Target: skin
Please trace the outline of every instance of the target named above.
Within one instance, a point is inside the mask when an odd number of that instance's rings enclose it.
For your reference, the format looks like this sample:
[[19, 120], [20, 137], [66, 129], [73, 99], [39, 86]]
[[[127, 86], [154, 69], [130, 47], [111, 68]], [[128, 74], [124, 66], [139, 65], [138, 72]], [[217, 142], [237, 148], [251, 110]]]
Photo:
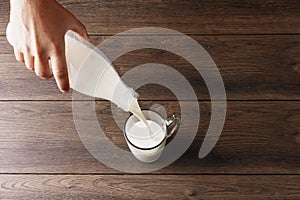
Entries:
[[54, 76], [59, 89], [63, 92], [68, 92], [70, 87], [69, 83], [67, 67], [65, 55], [65, 47], [64, 36], [69, 29], [77, 33], [84, 38], [88, 40], [88, 35], [85, 26], [71, 13], [54, 0], [10, 0], [11, 5], [10, 16], [10, 21], [7, 28], [7, 38], [10, 44], [13, 46], [16, 60], [24, 63], [27, 68], [35, 72], [37, 76], [47, 79]]

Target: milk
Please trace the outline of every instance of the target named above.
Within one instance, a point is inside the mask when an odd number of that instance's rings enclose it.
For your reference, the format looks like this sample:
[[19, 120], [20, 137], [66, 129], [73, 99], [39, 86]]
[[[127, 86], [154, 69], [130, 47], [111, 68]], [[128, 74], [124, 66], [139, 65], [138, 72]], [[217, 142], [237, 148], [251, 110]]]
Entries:
[[129, 105], [129, 111], [134, 115], [145, 124], [147, 129], [148, 128], [151, 134], [151, 130], [149, 125], [148, 122], [143, 114], [139, 105], [137, 99], [132, 99], [132, 100]]
[[[147, 119], [148, 127], [141, 121], [136, 122], [124, 133], [125, 135], [128, 146], [133, 155], [140, 161], [146, 163], [150, 163], [156, 161], [161, 155], [165, 146], [166, 140], [166, 126], [162, 126], [154, 121], [148, 120]], [[149, 130], [150, 127], [151, 133]]]
[[160, 115], [154, 111], [150, 110], [143, 110], [142, 113], [146, 117], [148, 126], [133, 115], [128, 118], [125, 124], [124, 131], [124, 135], [129, 148], [133, 155], [140, 161], [146, 163], [150, 163], [156, 161], [161, 155], [165, 146], [168, 137], [167, 132], [167, 124], [165, 119]]
[[[166, 132], [165, 133], [164, 127], [153, 121], [149, 120], [147, 120], [148, 127], [147, 125], [146, 125], [141, 121], [136, 122], [129, 130], [127, 134], [127, 139], [135, 146], [139, 148], [146, 149], [152, 148], [156, 146], [164, 140]], [[149, 130], [150, 128], [151, 132]]]

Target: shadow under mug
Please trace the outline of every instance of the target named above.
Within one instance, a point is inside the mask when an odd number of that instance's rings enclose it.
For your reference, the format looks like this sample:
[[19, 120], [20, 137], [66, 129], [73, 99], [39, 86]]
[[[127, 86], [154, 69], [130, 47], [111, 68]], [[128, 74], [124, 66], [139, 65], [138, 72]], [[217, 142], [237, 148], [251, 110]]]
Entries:
[[[161, 155], [165, 146], [167, 139], [176, 131], [179, 126], [180, 122], [180, 118], [174, 114], [166, 119], [165, 119], [158, 113], [154, 111], [150, 110], [141, 110], [147, 120], [150, 120], [155, 122], [163, 129], [157, 133], [154, 132], [151, 136], [145, 137], [141, 137], [135, 136], [134, 142], [130, 134], [130, 130], [134, 124], [140, 121], [136, 116], [132, 115], [126, 120], [123, 133], [126, 140], [128, 146], [135, 158], [142, 162], [146, 163], [150, 163], [156, 161]], [[141, 144], [145, 144], [148, 141], [159, 134], [163, 134], [162, 139], [158, 141], [153, 146], [149, 146], [145, 147], [139, 145]], [[137, 142], [140, 140], [139, 144]]]

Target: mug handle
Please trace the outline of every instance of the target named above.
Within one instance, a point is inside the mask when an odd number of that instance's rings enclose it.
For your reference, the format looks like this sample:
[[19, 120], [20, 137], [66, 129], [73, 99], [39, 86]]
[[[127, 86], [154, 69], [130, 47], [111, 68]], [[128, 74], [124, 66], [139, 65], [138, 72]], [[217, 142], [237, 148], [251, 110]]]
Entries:
[[167, 133], [167, 138], [171, 137], [175, 131], [176, 131], [180, 124], [180, 117], [175, 114], [174, 113], [171, 117], [167, 118], [166, 123], [167, 129], [170, 129], [168, 128], [173, 127], [169, 133]]

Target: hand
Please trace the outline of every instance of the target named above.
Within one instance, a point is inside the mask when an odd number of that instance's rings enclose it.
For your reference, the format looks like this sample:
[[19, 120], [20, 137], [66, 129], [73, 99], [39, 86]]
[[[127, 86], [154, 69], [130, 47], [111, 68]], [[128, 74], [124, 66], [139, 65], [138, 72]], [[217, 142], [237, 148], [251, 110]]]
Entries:
[[[67, 92], [69, 89], [69, 84], [68, 73], [65, 55], [65, 46], [64, 39], [65, 33], [69, 30], [73, 30], [86, 39], [88, 39], [88, 37], [85, 26], [72, 14], [54, 0], [11, 0], [10, 22], [7, 28], [7, 38], [10, 44], [13, 46], [16, 59], [21, 62], [25, 62], [25, 66], [29, 69], [33, 70], [40, 78], [50, 78], [53, 74], [59, 88], [63, 92]], [[52, 70], [49, 65], [49, 58], [51, 62]]]

